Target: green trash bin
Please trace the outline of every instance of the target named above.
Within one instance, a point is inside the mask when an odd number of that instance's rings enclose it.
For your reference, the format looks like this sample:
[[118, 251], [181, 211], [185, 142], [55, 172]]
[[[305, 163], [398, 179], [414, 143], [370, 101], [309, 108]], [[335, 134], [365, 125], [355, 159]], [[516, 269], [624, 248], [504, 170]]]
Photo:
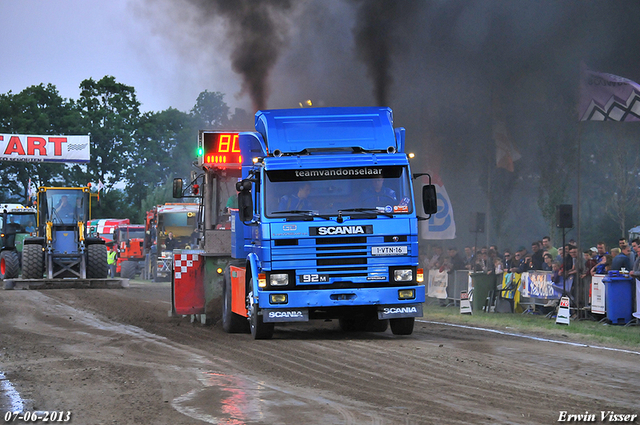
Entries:
[[493, 274], [489, 275], [485, 273], [471, 273], [470, 275], [472, 280], [473, 288], [472, 310], [474, 313], [482, 311], [487, 297], [491, 290], [495, 289], [495, 277]]

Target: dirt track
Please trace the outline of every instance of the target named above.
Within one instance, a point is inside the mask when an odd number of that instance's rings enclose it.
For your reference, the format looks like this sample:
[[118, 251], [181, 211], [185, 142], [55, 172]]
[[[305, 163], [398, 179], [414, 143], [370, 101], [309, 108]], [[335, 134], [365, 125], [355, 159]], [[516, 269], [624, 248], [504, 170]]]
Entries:
[[72, 411], [72, 424], [189, 424], [219, 423], [397, 424], [440, 423], [451, 424], [556, 424], [562, 410], [570, 414], [596, 413], [596, 422], [601, 423], [600, 410], [640, 415], [640, 353], [554, 343], [426, 322], [417, 323], [413, 336], [395, 337], [390, 333], [341, 333], [336, 322], [322, 322], [277, 328], [273, 341], [253, 341], [249, 335], [226, 335], [219, 325], [204, 327], [185, 318], [169, 318], [169, 284], [134, 284], [128, 289], [90, 290], [0, 291], [0, 370], [7, 378], [0, 400], [2, 417], [11, 406], [6, 384], [10, 382], [25, 404], [25, 410]]

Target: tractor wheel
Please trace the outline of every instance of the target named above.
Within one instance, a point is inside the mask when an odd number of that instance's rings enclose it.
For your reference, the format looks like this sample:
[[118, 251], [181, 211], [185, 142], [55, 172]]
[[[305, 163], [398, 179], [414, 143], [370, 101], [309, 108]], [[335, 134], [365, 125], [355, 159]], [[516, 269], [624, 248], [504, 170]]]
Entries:
[[22, 253], [22, 277], [25, 279], [42, 279], [45, 269], [44, 253], [41, 245], [34, 244], [30, 244], [28, 245], [24, 245]]
[[389, 319], [391, 330], [394, 335], [408, 335], [412, 334], [414, 326], [415, 318], [410, 316], [409, 318], [401, 318]]
[[249, 324], [247, 318], [244, 317], [237, 314], [232, 311], [232, 293], [231, 286], [230, 267], [226, 267], [224, 275], [223, 290], [222, 323], [223, 330], [228, 333], [240, 333], [247, 332]]
[[86, 274], [87, 278], [107, 278], [108, 274], [107, 251], [106, 245], [100, 244], [93, 244], [87, 246], [87, 251]]
[[14, 278], [18, 277], [20, 267], [19, 262], [19, 258], [17, 252], [11, 250], [7, 250], [0, 253], [0, 279], [7, 279]]
[[122, 278], [131, 279], [135, 277], [137, 269], [137, 262], [133, 261], [123, 261], [120, 266], [121, 266], [121, 272], [120, 274]]

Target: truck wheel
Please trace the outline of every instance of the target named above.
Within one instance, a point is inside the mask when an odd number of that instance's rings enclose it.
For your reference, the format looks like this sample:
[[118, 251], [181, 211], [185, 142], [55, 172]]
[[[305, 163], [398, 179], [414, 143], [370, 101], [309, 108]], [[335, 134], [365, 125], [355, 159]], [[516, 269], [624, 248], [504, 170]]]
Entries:
[[[254, 302], [251, 307], [250, 329], [253, 339], [271, 339], [273, 335], [274, 331], [274, 323], [263, 323], [263, 316], [257, 314], [258, 310], [258, 305]], [[250, 298], [252, 295], [250, 293]]]
[[131, 279], [135, 277], [137, 269], [137, 263], [134, 261], [123, 261], [121, 264], [121, 273], [120, 273], [122, 278]]
[[19, 258], [17, 252], [8, 250], [0, 252], [0, 279], [5, 279], [14, 278], [18, 277], [20, 267], [19, 262]]
[[232, 296], [230, 272], [230, 268], [226, 267], [224, 275], [223, 292], [222, 321], [223, 330], [228, 333], [243, 333], [248, 331], [248, 320], [232, 311]]
[[87, 255], [86, 272], [87, 278], [107, 278], [108, 274], [107, 251], [106, 245], [100, 244], [92, 244], [87, 247]]
[[385, 332], [389, 325], [389, 319], [378, 320], [377, 315], [370, 318], [366, 324], [365, 330], [369, 332]]
[[44, 272], [44, 253], [41, 246], [36, 244], [31, 244], [27, 245], [24, 245], [22, 255], [22, 277], [25, 279], [42, 279]]
[[394, 335], [409, 335], [413, 332], [415, 317], [411, 317], [409, 318], [401, 318], [389, 319], [391, 330]]

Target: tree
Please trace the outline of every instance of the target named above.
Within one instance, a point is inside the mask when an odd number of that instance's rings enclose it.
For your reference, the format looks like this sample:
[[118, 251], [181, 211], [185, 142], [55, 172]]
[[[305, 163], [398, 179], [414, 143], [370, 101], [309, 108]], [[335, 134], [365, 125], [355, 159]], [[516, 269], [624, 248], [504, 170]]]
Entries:
[[125, 190], [113, 189], [102, 191], [100, 195], [100, 201], [99, 203], [92, 199], [92, 218], [129, 218], [134, 223], [142, 223], [141, 212], [138, 207], [128, 202]]
[[194, 118], [190, 115], [169, 107], [169, 109], [161, 112], [144, 114], [141, 118], [136, 132], [132, 149], [132, 163], [125, 173], [128, 184], [127, 192], [129, 201], [137, 205], [156, 188], [165, 183], [170, 175], [188, 176], [192, 168], [191, 164], [195, 158], [197, 134]]
[[606, 213], [618, 224], [620, 231], [620, 237], [625, 237], [630, 226], [637, 223], [629, 223], [629, 217], [637, 217], [640, 212], [638, 205], [640, 198], [640, 149], [627, 130], [630, 126], [614, 122], [615, 126], [610, 126], [611, 131], [607, 133], [606, 153], [608, 158], [608, 172], [606, 178], [608, 192], [610, 196], [606, 204]]
[[164, 204], [168, 202], [176, 202], [173, 197], [173, 175], [170, 174], [164, 182], [151, 190], [147, 196], [142, 200], [140, 212], [141, 222], [143, 221], [145, 212], [151, 210], [155, 206]]
[[253, 131], [254, 127], [253, 118], [255, 117], [249, 115], [244, 109], [239, 108], [235, 108], [234, 114], [230, 117], [228, 125], [230, 129], [237, 129], [247, 131]]
[[134, 88], [117, 82], [113, 76], [106, 76], [97, 82], [90, 78], [85, 80], [80, 84], [81, 92], [78, 104], [82, 118], [83, 133], [89, 133], [91, 137], [91, 161], [86, 168], [86, 172], [80, 167], [73, 167], [73, 174], [69, 177], [77, 182], [97, 181], [101, 180], [108, 188], [121, 180], [134, 159], [132, 155], [132, 138], [140, 120], [139, 104]]
[[[200, 129], [212, 129], [225, 127], [229, 120], [229, 108], [224, 101], [224, 94], [217, 92], [209, 92], [206, 90], [200, 93], [193, 108], [192, 107], [191, 113], [199, 122]], [[237, 109], [235, 113], [239, 113]]]
[[[538, 196], [538, 206], [543, 217], [549, 229], [549, 235], [553, 236], [556, 230], [556, 209], [557, 205], [566, 203], [572, 172], [576, 170], [575, 166], [571, 167], [572, 162], [576, 164], [577, 160], [572, 161], [571, 154], [574, 150], [571, 142], [571, 138], [568, 132], [560, 133], [558, 137], [547, 137], [542, 143], [540, 150], [540, 158], [544, 158], [538, 164], [539, 177]], [[545, 152], [554, 154], [544, 155]]]

